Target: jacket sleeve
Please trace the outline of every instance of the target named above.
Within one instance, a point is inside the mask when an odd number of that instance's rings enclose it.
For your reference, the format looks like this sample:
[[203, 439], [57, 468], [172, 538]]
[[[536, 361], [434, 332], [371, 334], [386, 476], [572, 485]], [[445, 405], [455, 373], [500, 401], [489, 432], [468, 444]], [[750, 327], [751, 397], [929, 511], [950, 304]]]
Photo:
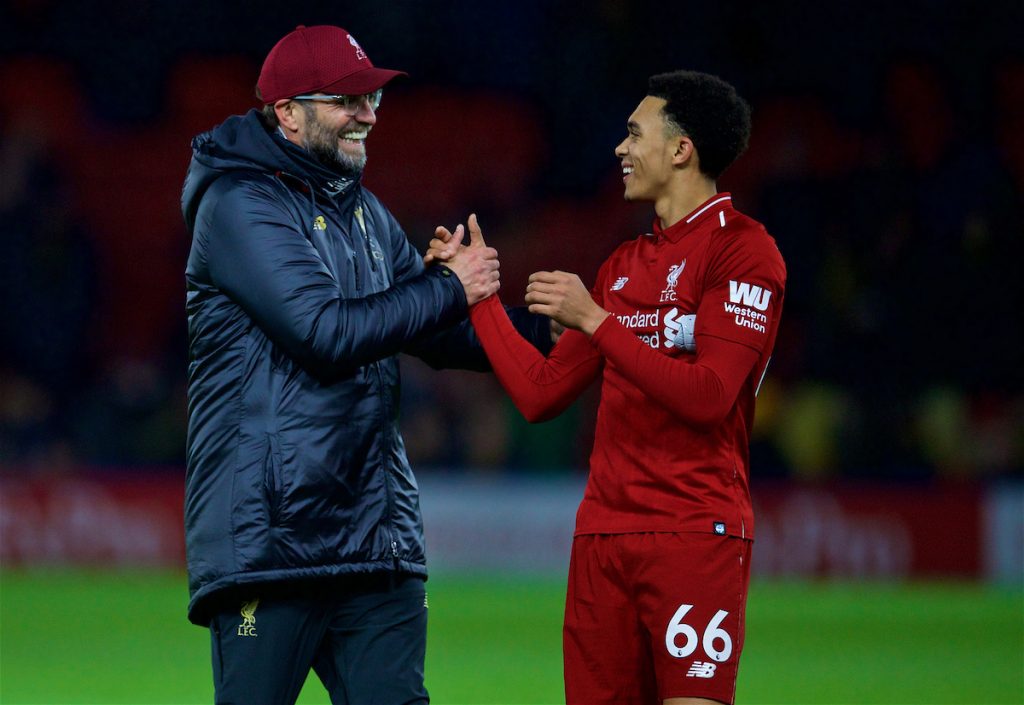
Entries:
[[460, 282], [447, 268], [435, 268], [403, 279], [388, 290], [362, 298], [343, 299], [337, 283], [269, 185], [257, 182], [231, 183], [223, 178], [204, 199], [196, 228], [207, 232], [207, 263], [212, 283], [241, 307], [269, 337], [300, 364], [313, 373], [332, 375], [396, 354], [412, 340], [433, 329], [450, 325], [466, 315], [465, 295]]
[[[466, 319], [442, 331], [428, 335], [406, 347], [405, 352], [418, 357], [434, 369], [463, 369], [485, 372], [494, 370], [484, 347], [471, 321]], [[506, 314], [518, 334], [527, 341], [542, 355], [546, 356], [553, 347], [550, 331], [550, 323], [547, 317], [531, 313], [524, 307], [505, 307]]]

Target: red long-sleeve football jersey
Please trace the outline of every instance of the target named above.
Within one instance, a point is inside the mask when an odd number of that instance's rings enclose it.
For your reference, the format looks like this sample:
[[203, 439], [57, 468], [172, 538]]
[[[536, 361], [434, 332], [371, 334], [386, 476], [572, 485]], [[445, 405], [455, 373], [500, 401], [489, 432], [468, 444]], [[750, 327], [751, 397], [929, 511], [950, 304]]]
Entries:
[[[598, 374], [603, 380], [588, 482], [577, 516], [576, 534], [694, 531], [753, 538], [753, 518], [749, 488], [749, 439], [756, 393], [769, 361], [782, 311], [786, 270], [782, 255], [762, 225], [733, 209], [730, 194], [718, 193], [681, 221], [664, 230], [655, 222], [654, 231], [622, 244], [602, 266], [590, 295], [611, 314], [590, 338], [574, 330], [566, 331], [546, 359], [515, 332], [496, 296], [473, 306], [470, 316], [501, 383], [528, 420], [542, 420], [560, 414]], [[696, 354], [684, 351], [681, 333], [688, 314], [695, 314]]]

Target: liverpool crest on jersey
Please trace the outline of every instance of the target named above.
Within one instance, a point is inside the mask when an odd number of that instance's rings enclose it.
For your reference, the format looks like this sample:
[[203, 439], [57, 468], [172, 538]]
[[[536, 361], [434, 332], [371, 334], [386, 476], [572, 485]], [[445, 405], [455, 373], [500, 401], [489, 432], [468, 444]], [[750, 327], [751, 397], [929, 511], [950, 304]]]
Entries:
[[680, 276], [685, 268], [686, 262], [685, 258], [681, 263], [671, 265], [666, 278], [666, 287], [661, 293], [660, 302], [674, 301], [677, 299], [675, 290]]

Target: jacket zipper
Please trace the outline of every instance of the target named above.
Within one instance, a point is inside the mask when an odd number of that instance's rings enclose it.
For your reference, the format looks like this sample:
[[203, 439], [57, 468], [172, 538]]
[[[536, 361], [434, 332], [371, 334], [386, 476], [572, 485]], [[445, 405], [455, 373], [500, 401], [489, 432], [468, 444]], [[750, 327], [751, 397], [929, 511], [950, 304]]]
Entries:
[[[395, 509], [394, 493], [387, 461], [391, 440], [389, 419], [391, 415], [389, 406], [390, 398], [385, 387], [384, 377], [380, 367], [380, 360], [372, 363], [378, 386], [378, 391], [382, 400], [381, 435], [382, 441], [380, 457], [380, 467], [384, 475], [387, 503], [387, 513], [386, 522], [394, 568], [397, 572], [399, 566], [399, 549], [393, 520]], [[371, 271], [377, 272], [378, 270], [368, 230], [365, 224], [363, 204], [361, 200], [353, 214], [362, 236], [365, 253], [369, 262]], [[361, 290], [361, 280], [358, 257], [353, 256], [353, 262], [355, 267], [357, 290]]]
[[264, 469], [264, 483], [267, 495], [269, 516], [271, 525], [277, 524], [280, 501], [279, 500], [281, 484], [280, 476], [279, 459], [275, 437], [271, 434], [267, 434], [267, 456]]
[[372, 363], [377, 378], [378, 390], [382, 400], [382, 415], [381, 419], [382, 439], [380, 458], [380, 464], [386, 489], [387, 505], [387, 516], [386, 520], [394, 569], [397, 571], [399, 566], [399, 549], [393, 520], [395, 508], [394, 492], [391, 481], [391, 476], [387, 463], [388, 451], [391, 443], [390, 432], [391, 425], [387, 422], [390, 417], [390, 399], [385, 384], [379, 361]]
[[374, 252], [365, 222], [365, 213], [363, 200], [361, 198], [359, 203], [356, 207], [353, 214], [356, 221], [362, 234], [364, 247], [372, 271], [377, 272], [377, 266], [375, 260]]
[[371, 244], [368, 233], [364, 231], [363, 233], [364, 245], [371, 269], [375, 272], [377, 271], [376, 259]]

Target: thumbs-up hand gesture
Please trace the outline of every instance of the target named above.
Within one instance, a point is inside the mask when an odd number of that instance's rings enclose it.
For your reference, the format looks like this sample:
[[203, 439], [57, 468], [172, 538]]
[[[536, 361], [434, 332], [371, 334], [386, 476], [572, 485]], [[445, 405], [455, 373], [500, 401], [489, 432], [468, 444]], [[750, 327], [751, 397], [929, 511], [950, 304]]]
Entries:
[[496, 293], [500, 287], [499, 274], [499, 264], [496, 250], [486, 245], [475, 214], [471, 214], [468, 219], [469, 241], [468, 245], [462, 245], [466, 229], [460, 224], [453, 233], [441, 226], [435, 229], [435, 236], [430, 242], [424, 260], [426, 264], [440, 263], [446, 266], [454, 272], [462, 284], [466, 294], [468, 305], [472, 305]]

